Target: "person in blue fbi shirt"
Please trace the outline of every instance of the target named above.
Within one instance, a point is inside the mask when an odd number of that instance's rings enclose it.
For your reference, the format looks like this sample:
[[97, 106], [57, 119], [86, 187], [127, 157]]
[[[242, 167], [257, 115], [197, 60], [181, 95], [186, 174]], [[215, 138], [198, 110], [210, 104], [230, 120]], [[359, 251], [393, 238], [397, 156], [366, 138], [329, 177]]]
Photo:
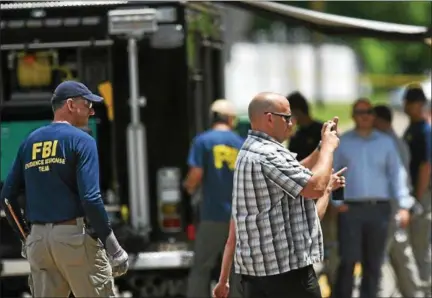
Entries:
[[424, 285], [425, 297], [432, 297], [431, 286], [432, 282], [431, 271], [431, 245], [430, 241], [431, 229], [431, 219], [432, 215], [431, 206], [431, 157], [432, 153], [431, 144], [432, 135], [431, 126], [424, 115], [424, 108], [426, 107], [427, 99], [423, 90], [419, 84], [410, 84], [407, 88], [404, 95], [404, 108], [405, 112], [409, 118], [410, 123], [404, 134], [404, 139], [408, 146], [410, 151], [411, 159], [409, 169], [413, 187], [413, 195], [423, 207], [423, 213], [419, 216], [414, 217], [410, 226], [410, 235], [412, 246]]
[[[128, 255], [120, 246], [111, 228], [103, 203], [99, 186], [99, 168], [97, 148], [94, 138], [79, 128], [87, 126], [89, 117], [95, 114], [92, 105], [104, 99], [94, 94], [83, 84], [73, 81], [65, 81], [56, 88], [51, 100], [55, 120], [50, 124], [35, 130], [20, 145], [17, 156], [1, 190], [1, 204], [13, 229], [19, 234], [23, 243], [23, 256], [29, 261], [31, 270], [30, 288], [34, 297], [67, 297], [71, 291], [77, 297], [102, 297], [113, 296], [113, 277], [125, 274], [128, 268]], [[25, 193], [25, 220], [21, 211], [17, 198], [23, 189]], [[96, 236], [90, 236], [87, 231], [90, 225]], [[29, 229], [27, 222], [31, 225]]]
[[[228, 235], [232, 201], [233, 176], [238, 152], [243, 143], [243, 139], [232, 130], [235, 124], [235, 110], [233, 104], [227, 100], [221, 99], [214, 102], [211, 107], [212, 128], [196, 137], [193, 142], [188, 159], [189, 171], [184, 185], [189, 194], [194, 194], [200, 184], [202, 188], [202, 198], [200, 212], [200, 221], [196, 238], [194, 263], [189, 276], [187, 297], [210, 297], [210, 275], [224, 249], [225, 242]], [[234, 288], [234, 295], [239, 296]]]

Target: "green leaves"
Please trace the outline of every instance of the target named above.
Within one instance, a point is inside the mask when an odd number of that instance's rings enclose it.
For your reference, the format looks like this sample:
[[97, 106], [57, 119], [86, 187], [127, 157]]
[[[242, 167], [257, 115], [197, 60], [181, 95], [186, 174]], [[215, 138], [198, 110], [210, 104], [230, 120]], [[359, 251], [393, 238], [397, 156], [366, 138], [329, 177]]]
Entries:
[[[414, 74], [419, 74], [429, 69], [432, 62], [432, 53], [431, 48], [423, 43], [407, 43], [401, 42], [385, 41], [378, 39], [355, 38], [341, 37], [344, 41], [355, 49], [361, 58], [365, 67], [365, 72], [379, 74], [393, 74], [397, 73]], [[358, 18], [413, 25], [431, 26], [431, 20], [432, 2], [424, 1], [376, 1], [372, 2], [364, 1], [325, 1], [321, 8], [323, 12]], [[260, 18], [256, 18], [252, 26], [253, 30], [269, 30], [272, 20]], [[314, 7], [313, 1], [291, 1], [286, 4], [311, 9]], [[330, 36], [326, 38], [330, 41]]]

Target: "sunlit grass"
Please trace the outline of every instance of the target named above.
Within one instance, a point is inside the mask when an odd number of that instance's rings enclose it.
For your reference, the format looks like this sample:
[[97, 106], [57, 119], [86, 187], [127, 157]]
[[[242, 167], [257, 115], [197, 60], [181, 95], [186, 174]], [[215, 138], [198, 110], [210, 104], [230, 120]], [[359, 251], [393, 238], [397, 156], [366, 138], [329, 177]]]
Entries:
[[[353, 124], [351, 116], [352, 105], [354, 101], [339, 101], [337, 102], [333, 101], [326, 101], [322, 107], [317, 106], [314, 102], [310, 102], [311, 109], [311, 113], [313, 118], [324, 122], [331, 119], [335, 116], [339, 116], [339, 127], [343, 129], [348, 127]], [[387, 93], [382, 92], [375, 95], [370, 98], [372, 104], [384, 104], [388, 102], [387, 97]], [[247, 115], [242, 115], [239, 119], [240, 122], [245, 123], [249, 122]], [[245, 129], [243, 133], [247, 133], [247, 129]]]
[[323, 107], [319, 107], [315, 105], [312, 105], [312, 114], [313, 118], [322, 121], [330, 120], [335, 116], [339, 116], [339, 126], [343, 127], [351, 124], [351, 109], [352, 103], [337, 103], [326, 103]]
[[[312, 116], [316, 119], [323, 121], [330, 120], [335, 116], [339, 116], [339, 126], [344, 127], [348, 126], [352, 124], [351, 113], [352, 107], [354, 101], [338, 102], [325, 102], [323, 107], [319, 107], [314, 103], [311, 104], [312, 112]], [[384, 104], [388, 102], [387, 93], [378, 93], [370, 98], [372, 104]]]

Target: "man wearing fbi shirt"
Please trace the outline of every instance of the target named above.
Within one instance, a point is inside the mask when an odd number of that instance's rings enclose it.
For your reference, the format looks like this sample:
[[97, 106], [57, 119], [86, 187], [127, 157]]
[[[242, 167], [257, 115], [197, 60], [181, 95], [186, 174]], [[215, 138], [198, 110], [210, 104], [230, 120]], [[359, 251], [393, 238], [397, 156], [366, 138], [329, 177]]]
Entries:
[[[54, 114], [54, 121], [49, 125], [40, 128], [31, 133], [22, 143], [1, 192], [1, 202], [10, 224], [19, 235], [23, 243], [23, 257], [27, 258], [30, 264], [31, 272], [29, 283], [33, 297], [68, 297], [71, 291], [75, 297], [114, 297], [113, 288], [113, 277], [125, 274], [128, 268], [128, 255], [120, 246], [112, 231], [103, 203], [99, 187], [99, 168], [96, 142], [90, 135], [78, 128], [87, 125], [89, 117], [94, 114], [93, 103], [102, 102], [102, 98], [93, 94], [85, 85], [74, 81], [65, 81], [55, 89], [52, 99], [52, 107]], [[32, 225], [29, 229], [22, 215], [17, 196], [23, 188], [25, 192], [26, 200], [25, 208], [27, 221]], [[86, 231], [89, 223], [97, 236], [91, 237]]]
[[[198, 186], [202, 185], [203, 192], [200, 213], [200, 220], [194, 248], [195, 255], [188, 282], [187, 297], [192, 298], [202, 298], [210, 296], [210, 282], [211, 272], [217, 262], [219, 256], [223, 251], [225, 242], [228, 236], [231, 213], [233, 178], [237, 154], [244, 141], [233, 130], [236, 114], [234, 105], [229, 101], [222, 98], [213, 102], [210, 109], [212, 127], [194, 138], [189, 154], [188, 160], [189, 170], [184, 185], [189, 194], [194, 194]], [[235, 298], [240, 295], [236, 292], [232, 291]]]
[[410, 151], [411, 159], [409, 167], [413, 188], [413, 196], [419, 201], [422, 206], [424, 211], [421, 216], [414, 217], [410, 226], [411, 231], [410, 236], [413, 249], [419, 268], [421, 277], [424, 282], [424, 287], [427, 298], [431, 296], [431, 247], [430, 243], [431, 227], [431, 159], [432, 152], [431, 145], [431, 126], [426, 120], [424, 116], [424, 110], [427, 100], [421, 85], [411, 84], [407, 87], [404, 97], [404, 108], [405, 112], [409, 118], [410, 123], [404, 134], [404, 139], [408, 146]]

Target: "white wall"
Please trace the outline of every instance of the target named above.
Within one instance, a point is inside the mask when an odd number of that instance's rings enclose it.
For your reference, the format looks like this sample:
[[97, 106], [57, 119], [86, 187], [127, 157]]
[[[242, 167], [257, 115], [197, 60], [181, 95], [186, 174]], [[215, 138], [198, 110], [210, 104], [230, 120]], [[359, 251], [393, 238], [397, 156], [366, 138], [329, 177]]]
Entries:
[[[315, 93], [315, 59], [313, 46], [306, 44], [291, 45], [264, 43], [266, 44], [236, 43], [231, 49], [231, 61], [225, 65], [225, 89], [226, 98], [234, 101], [241, 112], [245, 112], [249, 102], [256, 93], [264, 91], [271, 91], [280, 93], [285, 95], [294, 90], [300, 90], [304, 95], [313, 100]], [[321, 47], [322, 67], [322, 91], [323, 99], [327, 101], [352, 101], [359, 96], [359, 71], [357, 67], [355, 53], [351, 48], [341, 45], [326, 44]]]

